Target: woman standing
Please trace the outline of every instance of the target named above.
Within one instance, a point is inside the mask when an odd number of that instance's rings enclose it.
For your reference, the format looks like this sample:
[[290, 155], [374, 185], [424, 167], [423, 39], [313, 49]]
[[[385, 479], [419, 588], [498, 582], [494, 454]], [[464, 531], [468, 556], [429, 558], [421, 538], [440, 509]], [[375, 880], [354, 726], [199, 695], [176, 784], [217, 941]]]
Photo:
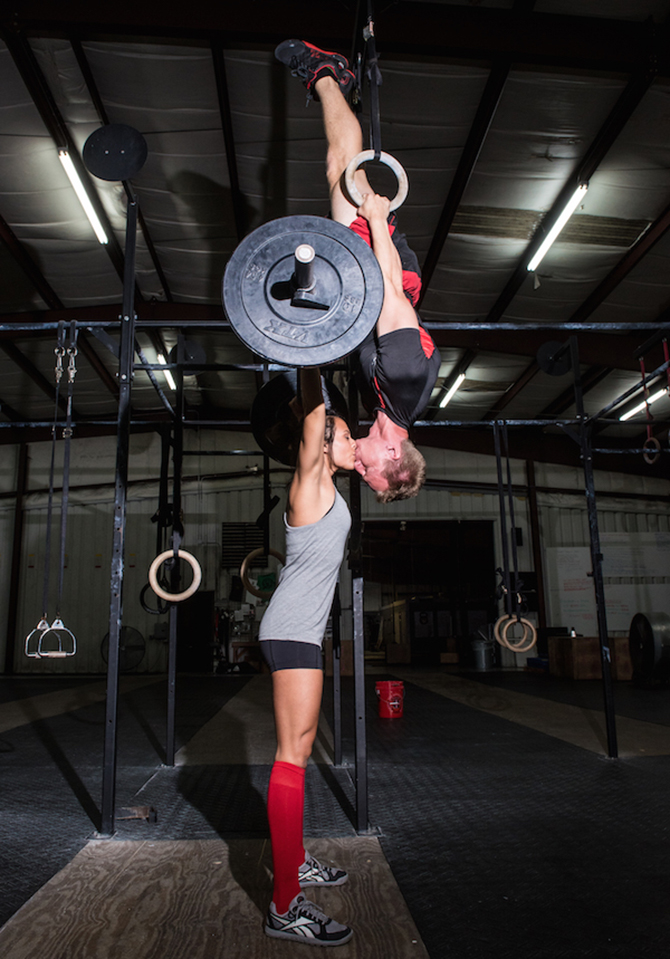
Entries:
[[268, 817], [271, 836], [274, 877], [273, 899], [265, 923], [266, 935], [317, 945], [337, 945], [349, 941], [353, 930], [328, 917], [302, 894], [301, 887], [339, 885], [348, 880], [346, 872], [321, 864], [303, 850], [303, 818], [305, 771], [317, 731], [323, 685], [321, 646], [351, 521], [347, 505], [336, 489], [332, 477], [338, 469], [354, 470], [355, 445], [346, 423], [338, 417], [326, 416], [319, 369], [300, 370], [304, 419], [296, 469], [291, 485], [284, 519], [286, 530], [286, 563], [260, 628], [261, 649], [272, 674], [274, 709], [278, 744], [268, 791]]

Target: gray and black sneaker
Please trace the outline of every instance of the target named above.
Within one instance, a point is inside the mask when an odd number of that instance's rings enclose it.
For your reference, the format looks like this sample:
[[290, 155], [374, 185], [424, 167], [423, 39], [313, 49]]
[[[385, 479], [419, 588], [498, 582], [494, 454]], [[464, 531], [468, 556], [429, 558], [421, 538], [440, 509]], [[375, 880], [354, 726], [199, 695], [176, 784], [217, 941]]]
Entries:
[[309, 854], [305, 852], [305, 861], [299, 869], [298, 878], [301, 887], [334, 886], [338, 886], [344, 884], [348, 879], [348, 874], [343, 870], [323, 864]]
[[344, 96], [349, 93], [355, 82], [354, 74], [349, 68], [349, 64], [347, 58], [337, 53], [324, 51], [305, 41], [292, 39], [284, 41], [278, 45], [275, 51], [275, 57], [290, 68], [293, 75], [298, 77], [302, 80], [308, 91], [308, 99], [316, 95], [313, 88], [317, 79], [324, 76], [331, 76], [337, 81], [340, 89]]
[[292, 900], [286, 913], [278, 914], [272, 902], [267, 915], [264, 930], [269, 937], [280, 938], [317, 946], [336, 946], [348, 942], [354, 934], [352, 929], [335, 921], [327, 916], [312, 902], [307, 900], [301, 892]]

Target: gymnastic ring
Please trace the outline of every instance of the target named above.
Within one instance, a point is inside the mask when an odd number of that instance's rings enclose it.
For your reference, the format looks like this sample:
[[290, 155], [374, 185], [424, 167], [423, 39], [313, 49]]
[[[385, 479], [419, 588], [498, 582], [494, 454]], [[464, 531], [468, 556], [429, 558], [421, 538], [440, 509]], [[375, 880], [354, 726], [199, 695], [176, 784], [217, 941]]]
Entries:
[[654, 465], [661, 452], [661, 445], [659, 441], [656, 437], [650, 437], [643, 443], [643, 460], [649, 465]]
[[[522, 617], [518, 620], [514, 617], [510, 617], [502, 628], [501, 635], [504, 646], [516, 653], [521, 653], [526, 652], [535, 646], [537, 639], [537, 633], [534, 625], [528, 620]], [[524, 629], [523, 637], [517, 642], [513, 642], [508, 639], [507, 632], [511, 625], [516, 622], [520, 622]], [[528, 636], [530, 637], [530, 642], [525, 643]]]
[[161, 564], [174, 555], [174, 550], [170, 549], [158, 555], [151, 564], [148, 575], [149, 584], [156, 595], [160, 598], [170, 603], [180, 602], [186, 600], [196, 592], [202, 580], [202, 570], [196, 558], [188, 552], [182, 549], [178, 549], [178, 557], [191, 565], [193, 572], [193, 581], [187, 589], [180, 593], [168, 593], [160, 587], [157, 580], [157, 571]]
[[[346, 168], [344, 176], [347, 191], [351, 199], [357, 207], [361, 206], [364, 200], [363, 196], [355, 185], [354, 176], [359, 167], [364, 163], [375, 158], [375, 150], [364, 150], [358, 154], [351, 160]], [[381, 151], [378, 160], [393, 170], [398, 182], [398, 190], [390, 205], [391, 212], [400, 207], [407, 197], [409, 187], [407, 174], [401, 164], [390, 154]]]
[[[257, 597], [263, 599], [271, 598], [273, 591], [264, 590], [260, 590], [251, 583], [248, 576], [247, 570], [251, 563], [257, 556], [264, 555], [266, 551], [264, 548], [257, 548], [249, 553], [243, 561], [240, 567], [240, 577], [246, 590]], [[283, 566], [285, 563], [285, 555], [271, 548], [266, 553], [275, 557]]]
[[157, 608], [153, 608], [149, 606], [145, 599], [146, 594], [149, 589], [151, 589], [151, 584], [147, 582], [142, 589], [139, 598], [140, 604], [145, 612], [152, 615], [165, 615], [169, 610], [169, 603], [163, 609], [160, 602], [157, 603]]

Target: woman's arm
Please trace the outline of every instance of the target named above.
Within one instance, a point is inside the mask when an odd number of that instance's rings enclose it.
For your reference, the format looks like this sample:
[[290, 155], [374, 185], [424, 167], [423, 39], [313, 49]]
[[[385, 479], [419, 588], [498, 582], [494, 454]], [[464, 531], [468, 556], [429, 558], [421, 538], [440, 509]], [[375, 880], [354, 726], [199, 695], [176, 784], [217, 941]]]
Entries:
[[325, 405], [321, 388], [320, 369], [302, 369], [300, 371], [301, 399], [304, 415], [301, 441], [299, 447], [296, 469], [290, 488], [287, 515], [289, 524], [293, 526], [307, 525], [320, 519], [333, 503], [325, 501], [329, 492], [323, 482], [325, 467], [324, 449], [326, 418]]

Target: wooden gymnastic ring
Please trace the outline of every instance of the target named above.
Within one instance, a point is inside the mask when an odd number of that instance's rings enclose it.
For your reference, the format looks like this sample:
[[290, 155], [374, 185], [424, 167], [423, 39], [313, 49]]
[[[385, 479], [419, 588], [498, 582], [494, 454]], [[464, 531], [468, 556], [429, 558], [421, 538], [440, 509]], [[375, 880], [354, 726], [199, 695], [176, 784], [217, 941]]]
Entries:
[[[355, 173], [362, 164], [375, 158], [375, 150], [364, 150], [355, 156], [349, 163], [344, 174], [346, 189], [351, 199], [357, 207], [361, 206], [364, 198], [355, 184]], [[390, 209], [392, 211], [400, 207], [407, 196], [409, 187], [407, 175], [401, 164], [391, 154], [380, 152], [379, 161], [389, 167], [395, 174], [398, 182], [398, 189], [396, 195], [391, 202]]]
[[202, 570], [196, 558], [190, 553], [182, 549], [178, 549], [178, 557], [189, 563], [193, 570], [193, 580], [190, 586], [182, 592], [173, 594], [162, 589], [159, 585], [157, 579], [157, 572], [160, 565], [168, 559], [174, 556], [174, 550], [170, 549], [158, 555], [151, 564], [148, 575], [149, 584], [156, 595], [170, 603], [180, 602], [186, 600], [196, 592], [202, 580]]
[[656, 437], [650, 437], [643, 443], [643, 460], [649, 465], [654, 465], [659, 457], [661, 450], [661, 445], [659, 441]]
[[[504, 646], [516, 653], [526, 652], [535, 646], [537, 639], [537, 633], [534, 625], [528, 620], [522, 617], [518, 621], [516, 617], [509, 617], [507, 621], [503, 626], [500, 634]], [[507, 632], [511, 625], [519, 621], [524, 629], [523, 637], [517, 642], [513, 642], [508, 639]], [[526, 643], [528, 635], [530, 638], [530, 642]]]
[[[262, 599], [266, 599], [271, 597], [273, 591], [261, 590], [254, 586], [249, 579], [247, 571], [253, 559], [261, 555], [265, 555], [265, 548], [257, 548], [249, 553], [243, 561], [240, 567], [240, 577], [246, 590], [255, 596]], [[280, 552], [270, 548], [267, 552], [276, 558], [283, 566], [285, 563], [285, 556]]]

